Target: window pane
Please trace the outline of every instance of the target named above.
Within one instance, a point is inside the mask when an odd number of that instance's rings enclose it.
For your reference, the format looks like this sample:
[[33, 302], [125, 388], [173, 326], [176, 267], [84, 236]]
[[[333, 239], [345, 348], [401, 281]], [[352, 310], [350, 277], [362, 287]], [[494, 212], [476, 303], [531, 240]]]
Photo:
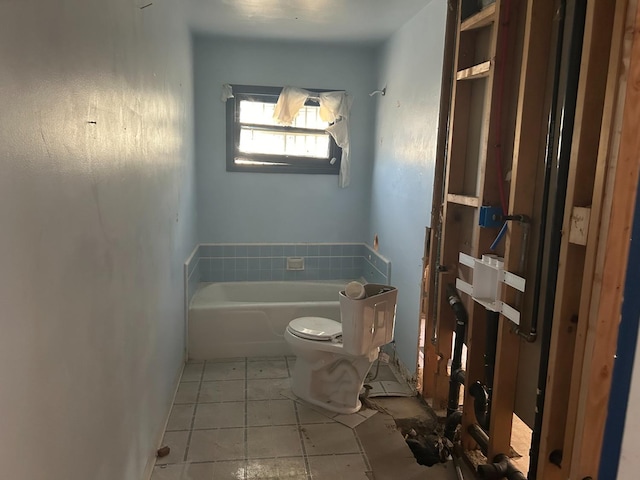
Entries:
[[[241, 100], [239, 110], [239, 119], [240, 123], [245, 123], [264, 125], [278, 125], [273, 118], [275, 107], [274, 103], [246, 100]], [[306, 128], [324, 130], [329, 126], [328, 122], [324, 122], [320, 119], [319, 110], [319, 106], [303, 106], [300, 110], [292, 125], [298, 128]]]
[[244, 153], [252, 153], [282, 155], [316, 158], [327, 158], [329, 153], [329, 145], [330, 143], [328, 134], [310, 134], [263, 130], [257, 130], [247, 127], [241, 127], [240, 136], [239, 150]]

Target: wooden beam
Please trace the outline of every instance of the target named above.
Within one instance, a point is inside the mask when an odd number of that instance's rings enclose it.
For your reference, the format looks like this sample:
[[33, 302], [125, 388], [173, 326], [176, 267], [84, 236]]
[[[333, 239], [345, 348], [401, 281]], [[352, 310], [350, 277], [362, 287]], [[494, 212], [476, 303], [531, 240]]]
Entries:
[[480, 28], [491, 25], [495, 21], [496, 5], [495, 3], [489, 5], [483, 9], [479, 12], [464, 20], [461, 25], [461, 31], [467, 31]]
[[486, 61], [479, 64], [464, 69], [457, 72], [456, 77], [457, 80], [471, 80], [488, 77], [491, 69], [491, 61]]
[[480, 202], [478, 197], [470, 196], [455, 194], [447, 194], [447, 202], [454, 203], [459, 205], [463, 205], [476, 208], [480, 206]]
[[[572, 450], [573, 460], [570, 471], [571, 478], [597, 477], [605, 425], [614, 359], [616, 348], [624, 282], [628, 257], [631, 228], [640, 169], [640, 137], [637, 130], [640, 119], [640, 40], [636, 34], [640, 29], [640, 13], [636, 1], [628, 3], [627, 18], [631, 21], [627, 24], [629, 35], [634, 33], [631, 46], [621, 131], [611, 200], [610, 214], [603, 224], [603, 234], [598, 250], [603, 256], [602, 280], [592, 287], [595, 294], [590, 302], [586, 348], [580, 362], [583, 362], [575, 437]], [[619, 41], [622, 33], [620, 27], [623, 6], [618, 5], [615, 33]], [[617, 62], [609, 65], [616, 70], [621, 65]], [[615, 144], [609, 154], [615, 157]], [[624, 78], [626, 71], [620, 74]]]
[[452, 105], [453, 83], [455, 64], [455, 59], [458, 16], [458, 6], [456, 1], [448, 1], [447, 6], [447, 11], [441, 84], [440, 109], [436, 150], [436, 162], [432, 200], [431, 221], [431, 235], [430, 242], [432, 247], [429, 253], [428, 263], [430, 267], [426, 281], [426, 290], [423, 300], [426, 305], [426, 316], [424, 336], [425, 342], [422, 387], [422, 394], [424, 398], [432, 398], [436, 389], [436, 381], [438, 369], [438, 359], [436, 347], [432, 342], [433, 332], [436, 325], [437, 299], [436, 282], [439, 248], [437, 248], [442, 230], [442, 221], [444, 193], [443, 187], [447, 154], [448, 126]]
[[[561, 242], [552, 338], [547, 389], [549, 396], [545, 401], [543, 425], [543, 440], [540, 451], [539, 472], [545, 479], [567, 478], [572, 461], [571, 448], [574, 438], [576, 411], [575, 405], [576, 387], [582, 366], [580, 359], [584, 348], [584, 319], [580, 314], [584, 300], [585, 288], [591, 288], [593, 278], [591, 269], [592, 259], [587, 257], [587, 250], [584, 246], [571, 243], [570, 233], [575, 207], [591, 203], [593, 197], [598, 157], [597, 153], [603, 117], [607, 75], [601, 66], [609, 64], [614, 11], [615, 5], [607, 0], [596, 0], [587, 4], [584, 36], [576, 105], [575, 119], [563, 220], [563, 236]], [[562, 452], [562, 461], [560, 467], [549, 462], [549, 454], [555, 450]]]
[[[550, 48], [550, 36], [546, 34], [552, 21], [555, 11], [551, 2], [538, 0], [528, 3], [527, 7], [516, 121], [513, 159], [509, 201], [509, 213], [526, 215], [532, 219], [535, 207], [535, 192], [542, 163], [540, 144], [544, 143], [546, 132], [546, 83], [539, 80], [547, 78], [548, 61]], [[508, 453], [511, 439], [511, 421], [514, 409], [520, 347], [520, 339], [510, 331], [512, 323], [501, 315], [495, 373], [494, 400], [492, 406], [489, 459], [499, 453]], [[526, 264], [522, 265], [520, 259], [526, 246], [523, 242], [523, 226], [513, 221], [509, 228], [511, 234], [506, 238], [505, 257], [505, 270], [523, 275]], [[518, 307], [517, 296], [513, 289], [505, 287], [503, 297], [508, 304]]]

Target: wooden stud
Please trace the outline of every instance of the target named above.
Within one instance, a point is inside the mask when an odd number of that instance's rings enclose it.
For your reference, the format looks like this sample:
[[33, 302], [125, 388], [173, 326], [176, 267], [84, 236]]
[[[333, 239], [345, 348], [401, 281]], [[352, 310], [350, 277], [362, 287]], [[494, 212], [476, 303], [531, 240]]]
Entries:
[[457, 80], [471, 80], [475, 79], [484, 78], [488, 76], [491, 69], [491, 61], [486, 61], [468, 68], [466, 68], [457, 72], [456, 77]]
[[[549, 1], [528, 2], [527, 8], [516, 122], [513, 159], [509, 200], [509, 210], [511, 214], [523, 214], [533, 219], [535, 208], [535, 192], [539, 184], [542, 151], [539, 144], [544, 144], [546, 121], [544, 113], [548, 107], [545, 83], [539, 80], [547, 77], [550, 39], [545, 33], [551, 24], [555, 10]], [[491, 421], [489, 457], [509, 451], [513, 411], [514, 411], [520, 342], [519, 337], [511, 333], [512, 323], [501, 315], [496, 362], [494, 396]], [[513, 221], [510, 225], [511, 235], [506, 239], [505, 270], [524, 275], [520, 259], [524, 248], [522, 226]], [[503, 297], [508, 304], [516, 305], [518, 297], [513, 289], [505, 287]], [[532, 296], [533, 292], [529, 290], [528, 295]]]
[[[585, 247], [570, 243], [570, 235], [564, 235], [561, 241], [549, 365], [549, 371], [543, 423], [544, 436], [540, 451], [539, 472], [545, 479], [566, 478], [572, 461], [571, 455], [576, 414], [575, 403], [576, 393], [574, 389], [582, 367], [580, 360], [584, 347], [583, 337], [578, 335], [584, 286], [592, 284], [592, 273], [585, 268], [588, 264]], [[601, 132], [607, 73], [600, 66], [609, 64], [614, 9], [616, 5], [606, 0], [598, 0], [588, 3], [577, 97], [576, 109], [563, 222], [563, 231], [568, 233], [571, 229], [573, 208], [590, 202], [593, 197], [599, 137]], [[562, 450], [562, 463], [560, 468], [549, 463], [549, 453], [554, 450]]]
[[495, 22], [496, 4], [494, 3], [489, 5], [483, 9], [479, 12], [464, 20], [461, 25], [461, 31], [467, 31], [471, 30], [485, 27], [490, 25]]
[[[614, 356], [616, 348], [624, 282], [628, 257], [631, 227], [633, 219], [640, 167], [640, 139], [636, 132], [640, 119], [640, 40], [637, 36], [640, 26], [640, 10], [635, 1], [629, 3], [628, 17], [630, 21], [628, 33], [635, 32], [631, 48], [621, 133], [611, 200], [611, 209], [603, 226], [603, 235], [598, 249], [604, 258], [601, 280], [593, 287], [596, 294], [590, 301], [586, 349], [581, 359], [583, 363], [577, 419], [572, 450], [573, 460], [570, 470], [571, 478], [597, 477], [610, 391]], [[617, 40], [621, 38], [621, 18], [625, 1], [616, 11], [616, 26], [614, 30]], [[620, 64], [610, 62], [611, 69], [618, 70]]]

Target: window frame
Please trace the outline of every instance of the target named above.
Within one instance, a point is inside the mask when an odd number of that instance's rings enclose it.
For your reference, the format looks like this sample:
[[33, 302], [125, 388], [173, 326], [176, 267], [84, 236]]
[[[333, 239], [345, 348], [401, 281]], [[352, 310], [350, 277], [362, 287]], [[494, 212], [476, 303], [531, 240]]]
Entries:
[[[226, 101], [226, 148], [227, 152], [226, 165], [226, 171], [237, 172], [317, 174], [339, 175], [342, 152], [331, 135], [329, 135], [329, 153], [327, 159], [286, 155], [244, 153], [239, 151], [239, 145], [241, 125], [239, 121], [239, 101], [249, 97], [263, 102], [276, 103], [283, 87], [276, 87], [241, 85], [231, 85], [234, 96]], [[311, 133], [326, 133], [326, 130], [304, 129], [290, 126], [278, 125], [268, 129], [297, 133], [304, 131]], [[241, 164], [236, 164], [235, 160], [239, 155], [258, 161], [273, 162], [261, 165]], [[332, 90], [310, 89], [305, 89], [313, 93], [320, 93]], [[317, 102], [307, 101], [304, 105], [317, 106]], [[336, 161], [331, 164], [333, 157]]]

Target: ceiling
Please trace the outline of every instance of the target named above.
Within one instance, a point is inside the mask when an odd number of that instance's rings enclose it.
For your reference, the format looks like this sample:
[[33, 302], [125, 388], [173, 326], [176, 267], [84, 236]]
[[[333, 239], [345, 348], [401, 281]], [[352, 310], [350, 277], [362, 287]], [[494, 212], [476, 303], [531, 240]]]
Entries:
[[387, 38], [432, 0], [188, 0], [191, 27], [195, 32], [215, 35], [262, 39], [362, 43], [377, 43]]

